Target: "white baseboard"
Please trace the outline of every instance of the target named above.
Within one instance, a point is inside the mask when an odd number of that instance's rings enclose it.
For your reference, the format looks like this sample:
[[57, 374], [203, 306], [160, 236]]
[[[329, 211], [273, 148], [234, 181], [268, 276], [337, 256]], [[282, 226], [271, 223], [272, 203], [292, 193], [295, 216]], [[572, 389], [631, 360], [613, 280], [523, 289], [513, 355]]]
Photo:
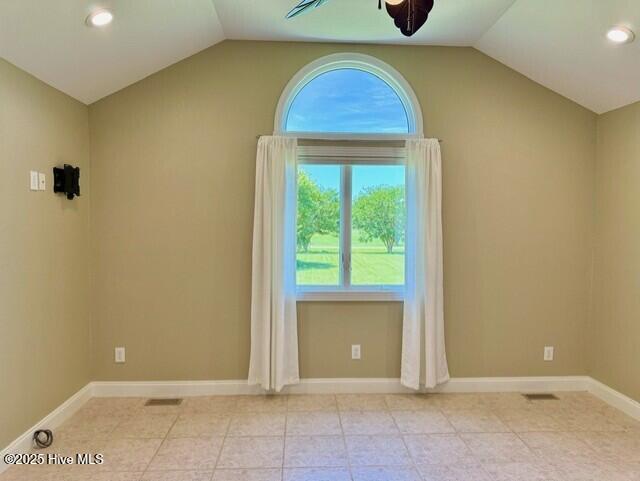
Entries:
[[[55, 429], [74, 414], [82, 405], [92, 397], [186, 397], [216, 395], [251, 395], [264, 394], [263, 390], [255, 386], [249, 386], [246, 380], [231, 380], [227, 381], [125, 382], [92, 382], [86, 386], [0, 452], [0, 457], [4, 458], [4, 454], [28, 452], [31, 448], [33, 432], [38, 429]], [[455, 378], [433, 390], [427, 392], [452, 393], [513, 392], [545, 392], [588, 391], [605, 402], [634, 418], [640, 420], [640, 403], [588, 376], [560, 376], [558, 377], [506, 377], [484, 378]], [[349, 379], [303, 379], [298, 385], [285, 388], [283, 394], [362, 393], [406, 393], [412, 391], [401, 385], [399, 379], [390, 378], [363, 378]], [[8, 467], [0, 459], [0, 474]]]
[[[93, 396], [98, 397], [182, 397], [224, 395], [250, 395], [265, 394], [264, 390], [257, 386], [249, 386], [246, 380], [229, 380], [225, 381], [128, 382], [93, 382]], [[298, 385], [286, 387], [281, 394], [311, 394], [334, 393], [386, 393], [409, 392], [409, 390], [401, 386], [399, 379], [386, 379], [360, 378], [354, 379], [340, 378], [338, 379], [303, 379]]]
[[580, 391], [588, 391], [589, 376], [547, 376], [545, 377], [502, 377], [480, 378], [453, 378], [449, 382], [427, 392], [452, 393], [475, 393], [498, 392], [517, 392], [526, 393]]
[[54, 430], [78, 411], [92, 396], [92, 384], [90, 383], [68, 399], [62, 404], [15, 440], [8, 446], [0, 452], [0, 473], [9, 468], [4, 461], [5, 454], [27, 453], [32, 449], [32, 436], [35, 431], [41, 429], [47, 429]]
[[224, 395], [247, 395], [260, 394], [265, 391], [256, 386], [249, 386], [246, 380], [225, 380], [221, 381], [156, 381], [92, 382], [93, 397], [150, 397], [167, 398]]
[[631, 417], [640, 420], [640, 403], [593, 378], [589, 378], [590, 380], [588, 391], [592, 394], [608, 404], [618, 409]]
[[[92, 383], [94, 397], [188, 397], [195, 396], [261, 394], [265, 392], [260, 388], [248, 385], [246, 380], [228, 380], [230, 381], [122, 382], [96, 382]], [[563, 377], [515, 377], [493, 378], [455, 378], [429, 392], [454, 393], [496, 392], [588, 391], [590, 378], [586, 376], [565, 376]], [[362, 393], [405, 393], [413, 391], [401, 385], [400, 380], [395, 378], [320, 378], [318, 379], [303, 379], [299, 384], [285, 388], [283, 394]]]
[[[572, 377], [515, 377], [493, 378], [454, 378], [434, 389], [423, 390], [423, 392], [446, 393], [512, 392], [582, 391], [586, 391], [589, 378], [585, 376], [574, 376]], [[399, 379], [310, 379], [302, 380], [299, 385], [289, 387], [285, 392], [294, 394], [349, 393], [407, 393], [414, 392], [410, 389], [402, 386]]]
[[319, 378], [315, 379], [312, 378], [308, 379], [302, 379], [298, 385], [288, 386], [284, 391], [285, 394], [351, 394], [355, 393], [366, 394], [388, 394], [395, 393], [410, 392], [410, 390], [401, 385], [400, 380], [395, 378]]

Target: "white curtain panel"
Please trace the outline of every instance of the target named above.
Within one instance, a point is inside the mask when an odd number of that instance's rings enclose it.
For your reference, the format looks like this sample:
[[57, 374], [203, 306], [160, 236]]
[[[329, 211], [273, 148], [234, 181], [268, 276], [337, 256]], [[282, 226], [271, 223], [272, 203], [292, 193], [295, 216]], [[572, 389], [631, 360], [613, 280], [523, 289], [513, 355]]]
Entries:
[[263, 136], [259, 139], [256, 163], [256, 174], [252, 269], [251, 344], [250, 364], [248, 382], [252, 385], [259, 385], [269, 391], [279, 391], [286, 385], [299, 383], [298, 348], [295, 277], [296, 201], [296, 180], [297, 140], [292, 138]]
[[417, 391], [422, 383], [427, 389], [450, 380], [445, 349], [443, 296], [443, 247], [442, 224], [442, 177], [440, 144], [436, 138], [406, 141], [406, 175], [407, 219], [405, 249], [406, 286], [403, 317], [403, 341], [401, 375], [402, 384]]

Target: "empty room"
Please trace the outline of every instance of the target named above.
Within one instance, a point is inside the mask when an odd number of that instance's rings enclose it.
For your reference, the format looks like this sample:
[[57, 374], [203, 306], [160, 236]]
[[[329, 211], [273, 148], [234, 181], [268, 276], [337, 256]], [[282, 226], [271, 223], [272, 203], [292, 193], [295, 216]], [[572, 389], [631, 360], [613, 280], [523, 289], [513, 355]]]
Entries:
[[640, 481], [640, 37], [640, 0], [145, 0], [0, 0], [0, 481]]

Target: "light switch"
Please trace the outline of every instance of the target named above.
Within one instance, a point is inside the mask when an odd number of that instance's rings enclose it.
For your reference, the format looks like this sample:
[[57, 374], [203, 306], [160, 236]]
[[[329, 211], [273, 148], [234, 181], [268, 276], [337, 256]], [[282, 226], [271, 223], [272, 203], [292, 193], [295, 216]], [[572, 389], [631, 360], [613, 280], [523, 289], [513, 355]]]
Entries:
[[34, 171], [30, 171], [30, 189], [31, 191], [35, 191], [39, 190], [39, 177], [38, 172]]
[[41, 191], [45, 191], [46, 189], [46, 177], [45, 173], [38, 173], [38, 180], [39, 190]]

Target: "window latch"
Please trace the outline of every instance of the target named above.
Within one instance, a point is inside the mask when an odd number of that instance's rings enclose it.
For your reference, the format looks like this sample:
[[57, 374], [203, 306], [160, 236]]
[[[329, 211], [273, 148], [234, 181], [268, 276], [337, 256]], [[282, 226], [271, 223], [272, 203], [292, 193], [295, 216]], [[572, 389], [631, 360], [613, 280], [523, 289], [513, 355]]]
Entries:
[[350, 272], [351, 270], [351, 268], [350, 255], [343, 253], [342, 255], [342, 259], [343, 267], [345, 271]]

